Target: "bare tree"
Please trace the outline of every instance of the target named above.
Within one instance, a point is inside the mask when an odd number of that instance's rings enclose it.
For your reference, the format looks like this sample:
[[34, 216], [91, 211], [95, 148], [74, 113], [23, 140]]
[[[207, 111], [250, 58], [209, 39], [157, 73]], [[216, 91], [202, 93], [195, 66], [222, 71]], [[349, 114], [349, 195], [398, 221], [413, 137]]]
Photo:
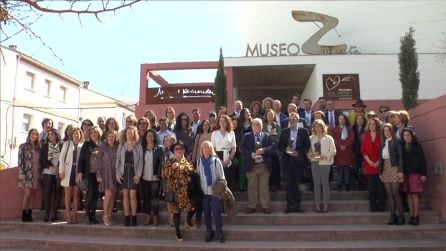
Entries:
[[32, 38], [37, 39], [57, 57], [51, 47], [46, 44], [40, 35], [33, 31], [32, 27], [42, 16], [45, 13], [58, 14], [62, 19], [62, 15], [71, 14], [77, 15], [80, 23], [82, 25], [81, 15], [93, 15], [100, 22], [102, 22], [102, 16], [108, 13], [115, 14], [120, 10], [124, 8], [130, 8], [137, 3], [143, 0], [123, 0], [119, 1], [115, 0], [72, 0], [54, 1], [32, 0], [0, 0], [0, 43], [2, 43], [23, 32], [24, 32]]

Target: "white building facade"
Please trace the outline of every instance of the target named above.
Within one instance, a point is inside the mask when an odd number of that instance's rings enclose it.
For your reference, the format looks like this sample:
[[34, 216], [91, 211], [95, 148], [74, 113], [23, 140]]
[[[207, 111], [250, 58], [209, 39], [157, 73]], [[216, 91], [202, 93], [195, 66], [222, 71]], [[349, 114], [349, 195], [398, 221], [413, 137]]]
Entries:
[[[0, 68], [1, 97], [0, 110], [0, 154], [3, 167], [13, 167], [17, 165], [18, 149], [19, 145], [25, 142], [30, 129], [35, 128], [41, 133], [43, 119], [48, 118], [53, 120], [53, 127], [57, 129], [62, 137], [68, 124], [79, 126], [82, 119], [90, 118], [95, 124], [99, 115], [108, 117], [113, 116], [120, 122], [123, 116], [134, 114], [134, 110], [121, 102], [97, 93], [89, 94], [91, 91], [83, 87], [83, 83], [40, 62], [11, 48], [1, 47]], [[94, 109], [85, 109], [93, 101], [102, 105]], [[104, 109], [106, 105], [110, 108]]]

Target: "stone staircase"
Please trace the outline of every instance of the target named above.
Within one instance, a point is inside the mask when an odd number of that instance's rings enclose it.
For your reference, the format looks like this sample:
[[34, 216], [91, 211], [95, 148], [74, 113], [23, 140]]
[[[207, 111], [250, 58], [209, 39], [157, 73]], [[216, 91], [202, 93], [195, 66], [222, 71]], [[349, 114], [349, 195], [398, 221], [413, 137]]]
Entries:
[[[224, 215], [224, 231], [227, 241], [223, 244], [216, 241], [204, 243], [205, 227], [203, 226], [198, 230], [187, 230], [181, 226], [185, 242], [176, 242], [173, 228], [165, 225], [155, 227], [151, 226], [126, 227], [122, 226], [123, 216], [122, 211], [113, 215], [114, 226], [93, 225], [87, 226], [81, 222], [76, 225], [68, 225], [64, 222], [43, 223], [43, 211], [34, 211], [34, 223], [23, 223], [19, 221], [4, 221], [0, 223], [0, 249], [41, 250], [125, 250], [129, 249], [148, 250], [172, 250], [176, 249], [187, 250], [346, 250], [446, 250], [446, 224], [440, 222], [439, 213], [429, 209], [428, 202], [423, 200], [419, 226], [387, 226], [388, 212], [372, 213], [368, 211], [367, 191], [338, 192], [333, 190], [330, 195], [331, 201], [329, 213], [323, 214], [315, 213], [312, 192], [303, 192], [303, 208], [307, 211], [303, 214], [294, 213], [288, 214], [283, 213], [285, 206], [285, 191], [272, 193], [272, 214], [266, 215], [260, 212], [248, 215], [244, 213], [247, 203], [247, 193], [237, 195], [239, 213], [231, 220]], [[138, 222], [143, 223], [144, 214], [138, 214]], [[162, 222], [166, 222], [167, 215], [163, 209]], [[101, 219], [103, 213], [99, 210], [97, 218]], [[79, 219], [83, 219], [82, 213]]]

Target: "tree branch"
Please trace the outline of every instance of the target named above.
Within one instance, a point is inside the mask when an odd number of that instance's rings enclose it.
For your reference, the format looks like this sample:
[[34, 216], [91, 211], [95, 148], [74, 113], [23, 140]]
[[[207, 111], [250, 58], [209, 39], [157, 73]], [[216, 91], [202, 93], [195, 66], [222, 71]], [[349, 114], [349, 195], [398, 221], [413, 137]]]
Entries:
[[[113, 13], [118, 10], [123, 8], [130, 7], [135, 4], [142, 1], [143, 0], [133, 0], [129, 2], [123, 1], [122, 4], [112, 8], [108, 8], [108, 1], [104, 0], [102, 1], [103, 5], [103, 8], [98, 10], [89, 10], [89, 6], [87, 9], [82, 9], [78, 10], [74, 9], [74, 5], [79, 1], [75, 0], [71, 0], [71, 7], [68, 9], [52, 9], [44, 7], [40, 5], [39, 6], [39, 1], [31, 0], [18, 0], [20, 1], [27, 4], [31, 7], [39, 11], [47, 13], [56, 13], [60, 14], [67, 13], [71, 13], [80, 15], [81, 14], [92, 14], [97, 16], [98, 14], [102, 13], [113, 12]], [[106, 4], [104, 4], [104, 1], [106, 1]]]

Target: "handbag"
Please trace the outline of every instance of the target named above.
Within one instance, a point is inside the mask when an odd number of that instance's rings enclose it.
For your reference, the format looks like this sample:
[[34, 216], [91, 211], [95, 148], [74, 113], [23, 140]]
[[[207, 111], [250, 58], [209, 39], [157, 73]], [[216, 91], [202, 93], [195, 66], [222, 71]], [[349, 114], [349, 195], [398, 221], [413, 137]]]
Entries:
[[87, 178], [83, 178], [79, 183], [77, 183], [78, 188], [83, 192], [87, 192], [88, 191], [89, 183], [88, 185], [88, 180]]
[[170, 191], [166, 191], [168, 192], [165, 192], [164, 199], [167, 203], [173, 203], [175, 200], [175, 196], [174, 192]]

